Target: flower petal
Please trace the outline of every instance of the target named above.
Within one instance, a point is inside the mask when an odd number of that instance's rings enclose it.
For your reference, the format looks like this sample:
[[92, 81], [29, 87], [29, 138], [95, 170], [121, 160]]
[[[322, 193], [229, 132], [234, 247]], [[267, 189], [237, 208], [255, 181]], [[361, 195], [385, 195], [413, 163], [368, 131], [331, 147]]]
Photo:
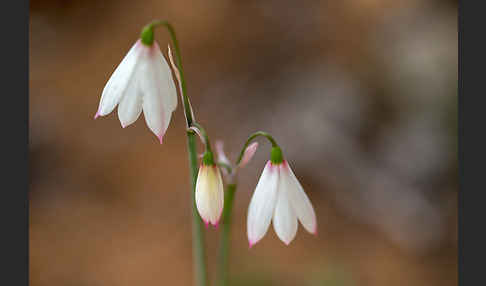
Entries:
[[222, 179], [219, 170], [216, 166], [211, 166], [201, 165], [199, 171], [196, 183], [196, 189], [195, 194], [196, 206], [201, 217], [205, 222], [209, 222], [214, 225], [218, 223], [223, 209], [224, 199], [224, 193]]
[[118, 116], [121, 124], [123, 128], [131, 124], [137, 120], [140, 115], [142, 111], [142, 95], [138, 83], [137, 74], [134, 74], [132, 80], [118, 106]]
[[165, 103], [167, 107], [171, 112], [175, 110], [177, 106], [177, 93], [176, 88], [172, 74], [171, 68], [170, 68], [157, 43], [154, 42], [155, 49], [155, 53], [154, 55], [156, 68], [159, 72], [161, 78], [158, 79], [161, 81], [165, 81], [166, 85], [166, 96], [164, 96]]
[[[287, 245], [294, 239], [297, 232], [298, 223], [297, 222], [297, 218], [291, 205], [289, 200], [288, 193], [288, 184], [282, 181], [284, 176], [279, 176], [279, 187], [277, 197], [277, 201], [274, 212], [273, 217], [273, 226], [276, 233], [279, 238]], [[282, 169], [283, 164], [278, 166]]]
[[223, 211], [224, 205], [224, 187], [222, 178], [220, 170], [217, 166], [213, 167], [216, 173], [217, 185], [215, 197], [216, 204], [215, 205], [215, 216], [212, 217], [211, 223], [215, 226], [217, 226], [221, 217]]
[[156, 42], [155, 42], [148, 53], [144, 57], [140, 72], [144, 75], [140, 77], [140, 84], [143, 95], [143, 110], [146, 122], [151, 131], [160, 138], [165, 134], [171, 118], [172, 112], [177, 104], [177, 97], [175, 88], [169, 68]]
[[126, 93], [127, 87], [131, 84], [131, 80], [139, 61], [140, 56], [143, 51], [143, 44], [138, 40], [132, 47], [115, 70], [105, 86], [102, 93], [98, 110], [96, 115], [103, 116], [112, 112], [115, 107]]
[[261, 239], [267, 231], [271, 221], [274, 211], [277, 197], [277, 193], [279, 174], [279, 168], [268, 161], [264, 169], [251, 199], [248, 210], [247, 221], [247, 231], [250, 247]]
[[313, 206], [304, 191], [303, 188], [291, 169], [287, 161], [284, 160], [280, 172], [281, 180], [281, 184], [285, 185], [283, 188], [287, 189], [287, 192], [290, 203], [298, 219], [302, 224], [307, 231], [311, 233], [316, 234], [317, 228], [316, 217]]

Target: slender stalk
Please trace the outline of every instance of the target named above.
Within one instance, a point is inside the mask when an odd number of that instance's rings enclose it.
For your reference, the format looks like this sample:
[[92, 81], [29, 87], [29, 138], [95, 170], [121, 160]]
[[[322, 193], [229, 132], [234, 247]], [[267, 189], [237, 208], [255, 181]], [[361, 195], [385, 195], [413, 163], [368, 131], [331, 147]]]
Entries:
[[229, 261], [230, 236], [231, 220], [231, 216], [234, 196], [236, 189], [236, 184], [228, 184], [226, 188], [224, 202], [224, 206], [222, 216], [222, 227], [220, 245], [218, 267], [218, 277], [217, 286], [227, 286], [229, 281], [228, 269]]
[[196, 207], [195, 198], [195, 188], [198, 171], [198, 161], [196, 147], [196, 140], [194, 132], [187, 132], [188, 139], [187, 143], [188, 149], [190, 173], [191, 177], [191, 189], [192, 211], [192, 239], [193, 257], [193, 261], [195, 272], [195, 280], [197, 286], [204, 286], [208, 285], [205, 248], [204, 241], [204, 228]]
[[249, 136], [242, 149], [237, 160], [236, 165], [237, 165], [240, 163], [245, 151], [247, 147], [251, 142], [254, 139], [259, 136], [263, 136], [267, 138], [270, 142], [272, 145], [272, 147], [278, 147], [278, 145], [274, 139], [269, 133], [262, 131], [257, 131]]
[[207, 151], [212, 152], [211, 147], [211, 145], [207, 133], [203, 127], [198, 123], [194, 121], [192, 123], [192, 127], [189, 128], [193, 130], [201, 137], [201, 139], [204, 143]]
[[[193, 260], [195, 272], [195, 285], [200, 286], [205, 286], [208, 284], [205, 247], [204, 246], [204, 229], [196, 207], [195, 198], [195, 188], [198, 171], [198, 162], [195, 138], [195, 134], [192, 130], [187, 132], [187, 142], [189, 165], [191, 180], [192, 219], [192, 234]], [[192, 126], [194, 122], [194, 114], [188, 97], [186, 91], [186, 85], [182, 63], [181, 54], [175, 32], [171, 24], [166, 21], [157, 20], [146, 26], [146, 29], [152, 29], [157, 26], [162, 26], [166, 27], [172, 40], [176, 57], [176, 63], [179, 70], [185, 119], [188, 127]]]

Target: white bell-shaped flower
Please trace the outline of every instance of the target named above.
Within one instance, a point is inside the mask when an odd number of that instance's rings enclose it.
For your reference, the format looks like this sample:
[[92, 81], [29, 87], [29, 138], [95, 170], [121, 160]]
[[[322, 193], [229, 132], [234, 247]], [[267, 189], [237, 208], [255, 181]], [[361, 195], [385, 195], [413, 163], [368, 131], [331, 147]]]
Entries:
[[316, 216], [312, 205], [299, 182], [292, 171], [287, 161], [284, 160], [280, 163], [274, 163], [268, 161], [263, 171], [250, 202], [247, 220], [247, 233], [250, 247], [263, 238], [267, 231], [271, 222], [278, 237], [287, 245], [293, 240], [296, 234], [299, 220], [307, 231], [313, 234], [317, 232]]
[[146, 123], [151, 131], [158, 137], [161, 143], [170, 121], [172, 113], [177, 108], [177, 93], [170, 68], [160, 50], [159, 45], [155, 41], [150, 45], [143, 44], [139, 39], [132, 47], [119, 65], [115, 70], [104, 88], [95, 118], [109, 114], [118, 104], [118, 116], [123, 128], [131, 124], [137, 120], [143, 110]]

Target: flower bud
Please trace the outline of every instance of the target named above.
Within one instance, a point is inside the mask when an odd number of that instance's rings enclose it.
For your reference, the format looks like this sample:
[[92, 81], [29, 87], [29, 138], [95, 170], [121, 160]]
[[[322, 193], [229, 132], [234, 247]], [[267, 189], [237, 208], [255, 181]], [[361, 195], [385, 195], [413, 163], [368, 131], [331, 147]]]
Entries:
[[214, 164], [211, 152], [206, 152], [203, 158], [203, 162], [200, 166], [196, 184], [195, 197], [197, 209], [201, 217], [207, 226], [210, 223], [215, 226], [217, 225], [222, 213], [224, 201], [224, 194], [222, 178], [219, 168]]
[[243, 156], [240, 163], [239, 162], [239, 167], [244, 167], [252, 158], [256, 152], [258, 146], [258, 142], [252, 142], [245, 150]]

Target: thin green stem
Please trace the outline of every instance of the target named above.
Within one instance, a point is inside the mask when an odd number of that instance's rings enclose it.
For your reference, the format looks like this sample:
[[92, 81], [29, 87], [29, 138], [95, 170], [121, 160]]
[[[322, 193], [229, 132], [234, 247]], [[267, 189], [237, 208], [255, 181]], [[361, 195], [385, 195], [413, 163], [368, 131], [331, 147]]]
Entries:
[[219, 254], [218, 269], [218, 279], [216, 285], [221, 286], [227, 286], [229, 281], [229, 274], [228, 270], [229, 260], [230, 238], [231, 220], [231, 216], [234, 196], [236, 189], [236, 184], [229, 184], [226, 188], [224, 202], [224, 206], [222, 216], [222, 226], [220, 246]]
[[200, 124], [194, 121], [193, 120], [191, 129], [195, 128], [198, 130], [195, 130], [200, 136], [206, 147], [206, 150], [210, 152], [212, 152], [209, 138], [206, 131], [205, 130]]
[[[208, 284], [205, 247], [204, 246], [204, 228], [196, 207], [195, 198], [195, 188], [198, 172], [198, 162], [195, 138], [195, 134], [191, 131], [187, 131], [187, 143], [189, 164], [191, 180], [192, 218], [192, 231], [193, 253], [193, 258], [195, 273], [195, 281], [197, 286], [205, 286]], [[172, 40], [176, 57], [176, 64], [178, 68], [180, 76], [180, 81], [182, 93], [185, 118], [188, 127], [193, 126], [194, 116], [186, 90], [186, 85], [180, 50], [175, 32], [171, 24], [166, 21], [157, 20], [148, 25], [143, 29], [152, 29], [157, 26], [162, 26], [166, 27]]]
[[267, 138], [269, 140], [272, 145], [272, 147], [279, 147], [275, 140], [274, 139], [269, 133], [263, 131], [259, 131], [250, 135], [246, 142], [245, 143], [240, 153], [237, 161], [236, 164], [237, 165], [239, 164], [242, 158], [247, 147], [251, 142], [253, 140], [257, 137], [259, 136], [263, 136]]
[[204, 286], [208, 285], [206, 258], [204, 238], [204, 228], [195, 203], [195, 188], [198, 172], [198, 161], [196, 147], [196, 141], [195, 134], [191, 132], [187, 132], [188, 140], [188, 145], [189, 163], [191, 179], [192, 221], [192, 236], [193, 260], [195, 272], [195, 280], [197, 286]]

